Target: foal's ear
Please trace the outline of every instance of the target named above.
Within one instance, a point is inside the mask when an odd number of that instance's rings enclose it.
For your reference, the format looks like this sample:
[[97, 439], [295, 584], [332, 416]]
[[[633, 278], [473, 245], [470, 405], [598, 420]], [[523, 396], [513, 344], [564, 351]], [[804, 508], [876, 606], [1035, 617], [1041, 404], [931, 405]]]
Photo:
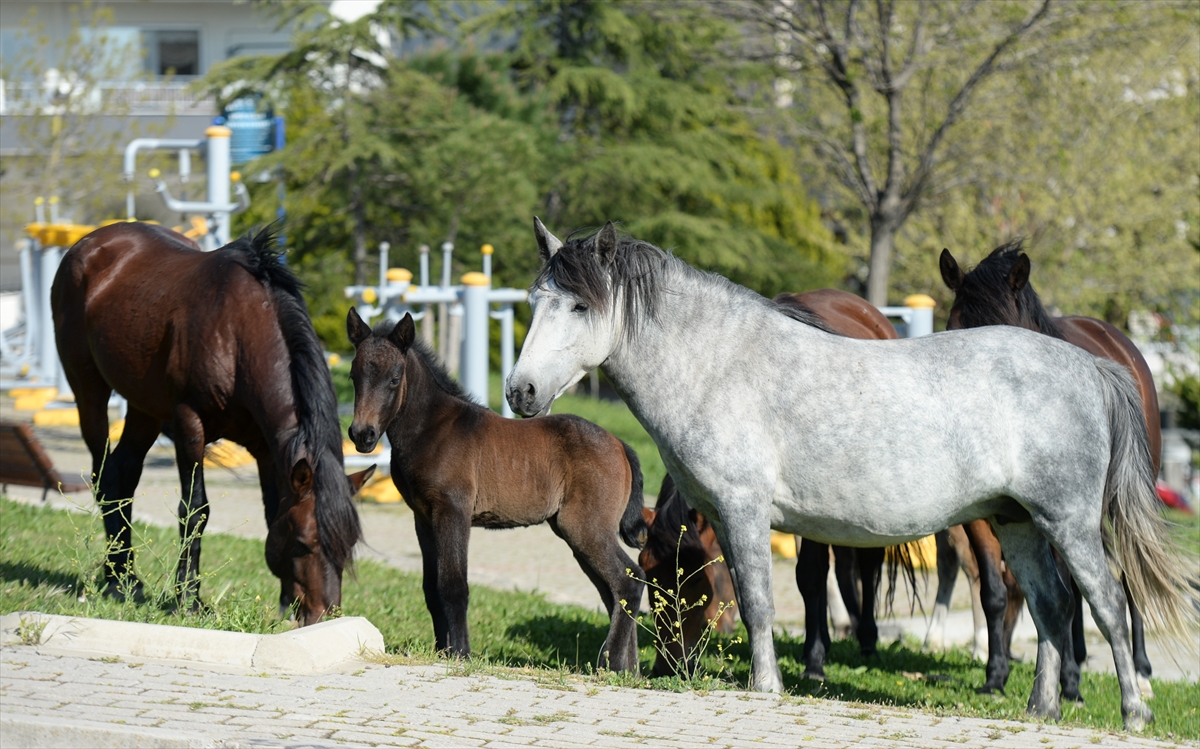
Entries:
[[388, 340], [398, 347], [402, 353], [406, 353], [413, 343], [415, 336], [415, 324], [410, 313], [406, 313], [403, 319], [397, 322], [388, 336]]
[[539, 250], [540, 257], [543, 263], [548, 262], [558, 251], [564, 245], [559, 239], [549, 232], [539, 218], [534, 216], [534, 231]]
[[616, 229], [612, 221], [608, 221], [597, 235], [595, 242], [595, 250], [598, 257], [602, 264], [606, 266], [611, 264], [616, 254], [618, 243], [618, 238]]
[[371, 335], [371, 329], [362, 319], [357, 312], [355, 307], [351, 306], [348, 312], [346, 322], [348, 339], [356, 347]]
[[374, 473], [376, 469], [376, 465], [371, 465], [370, 467], [358, 472], [350, 474], [347, 476], [352, 486], [352, 494], [358, 492]]
[[1019, 293], [1028, 283], [1031, 266], [1030, 260], [1024, 252], [1020, 253], [1008, 275], [1008, 282], [1011, 288], [1014, 293]]
[[297, 499], [311, 491], [313, 478], [312, 470], [306, 458], [302, 458], [292, 467], [291, 478], [292, 487]]
[[653, 526], [656, 518], [656, 510], [643, 506], [642, 511], [644, 521], [648, 527]]
[[948, 249], [944, 248], [940, 256], [939, 262], [941, 275], [944, 282], [949, 289], [953, 291], [957, 291], [961, 285], [964, 275], [956, 261]]

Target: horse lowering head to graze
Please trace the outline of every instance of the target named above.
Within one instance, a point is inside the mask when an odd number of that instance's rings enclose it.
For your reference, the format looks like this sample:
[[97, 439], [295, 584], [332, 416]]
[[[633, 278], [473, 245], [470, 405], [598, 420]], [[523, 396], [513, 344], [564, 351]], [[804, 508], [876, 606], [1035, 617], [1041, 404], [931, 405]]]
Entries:
[[639, 548], [644, 541], [642, 476], [637, 455], [629, 446], [595, 424], [568, 414], [521, 420], [506, 419], [472, 400], [422, 340], [417, 340], [412, 315], [370, 329], [352, 307], [347, 316], [347, 334], [356, 351], [351, 370], [355, 391], [354, 419], [348, 433], [360, 451], [369, 451], [386, 431], [392, 448], [390, 476], [413, 513], [423, 558], [425, 600], [432, 618], [437, 650], [464, 657], [469, 655], [467, 557], [471, 527], [508, 528], [546, 523], [565, 542], [600, 595], [610, 616], [610, 630], [597, 657], [597, 665], [611, 670], [638, 671], [636, 624], [623, 608], [637, 609], [643, 595], [642, 572], [623, 550], [618, 540]]
[[[1031, 263], [1020, 238], [999, 246], [970, 271], [963, 271], [947, 248], [942, 251], [939, 262], [943, 282], [956, 294], [947, 325], [950, 330], [1002, 325], [1019, 327], [1072, 343], [1091, 354], [1120, 364], [1128, 370], [1137, 385], [1154, 474], [1160, 469], [1162, 437], [1157, 392], [1149, 366], [1137, 346], [1119, 330], [1105, 321], [1081, 316], [1054, 317], [1047, 311], [1030, 281]], [[989, 524], [977, 521], [965, 526], [973, 547], [984, 552], [975, 555], [980, 575], [980, 586], [989, 628], [988, 677], [982, 691], [1002, 691], [1009, 670], [1002, 618], [1008, 616], [1005, 603], [1021, 593], [1001, 584], [1000, 546]], [[1151, 667], [1146, 650], [1142, 616], [1130, 597], [1130, 614], [1135, 666], [1141, 691], [1148, 696], [1154, 694], [1150, 685]], [[1083, 627], [1081, 591], [1074, 589], [1075, 613], [1072, 619], [1072, 643], [1076, 665], [1085, 662], [1087, 653]], [[1064, 673], [1063, 692], [1070, 699], [1080, 700], [1077, 669]], [[947, 591], [952, 591], [952, 578], [943, 584]]]
[[[209, 511], [203, 467], [205, 445], [223, 437], [245, 446], [257, 461], [267, 527], [266, 562], [280, 581], [280, 611], [294, 610], [301, 624], [312, 624], [341, 602], [341, 580], [361, 533], [352, 495], [369, 473], [343, 474], [340, 430], [332, 380], [295, 276], [281, 261], [271, 229], [243, 237], [211, 253], [199, 252], [191, 241], [167, 229], [143, 223], [117, 223], [88, 233], [64, 255], [52, 287], [51, 302], [59, 357], [78, 404], [81, 433], [93, 457], [93, 474], [111, 548], [105, 571], [107, 593], [117, 596], [141, 593], [141, 584], [132, 574], [130, 510], [145, 455], [166, 423], [174, 440], [183, 493], [179, 508], [182, 551], [177, 571], [179, 605], [198, 608], [201, 539]], [[124, 433], [109, 454], [107, 403], [114, 389], [129, 402]]]
[[1188, 636], [1191, 615], [1182, 574], [1170, 564], [1168, 535], [1157, 510], [1152, 466], [1137, 388], [1126, 369], [1052, 338], [1002, 325], [888, 342], [845, 338], [779, 313], [778, 305], [719, 276], [699, 271], [646, 242], [622, 236], [610, 222], [595, 234], [558, 241], [537, 220], [534, 231], [544, 264], [530, 291], [533, 319], [520, 356], [506, 383], [506, 395], [515, 412], [535, 415], [591, 368], [599, 367], [657, 444], [667, 469], [690, 504], [709, 519], [730, 564], [753, 655], [752, 686], [778, 692], [783, 684], [773, 645], [771, 528], [830, 544], [867, 548], [906, 543], [979, 517], [993, 521], [1010, 566], [1026, 592], [1039, 632], [1038, 665], [1028, 708], [1035, 716], [1061, 717], [1057, 676], [1069, 635], [1070, 597], [1049, 550], [1059, 550], [1110, 640], [1122, 693], [1122, 713], [1129, 729], [1141, 729], [1152, 716], [1137, 690], [1122, 593], [1109, 565], [1120, 564], [1145, 615], [1181, 637]]

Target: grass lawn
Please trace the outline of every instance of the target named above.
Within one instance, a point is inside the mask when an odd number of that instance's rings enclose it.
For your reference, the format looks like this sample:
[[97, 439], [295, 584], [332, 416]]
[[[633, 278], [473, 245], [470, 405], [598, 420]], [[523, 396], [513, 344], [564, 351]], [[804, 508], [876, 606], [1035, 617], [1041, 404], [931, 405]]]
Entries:
[[[0, 613], [24, 610], [257, 632], [277, 632], [289, 626], [275, 618], [278, 584], [266, 567], [260, 542], [215, 533], [204, 539], [202, 595], [211, 611], [198, 617], [173, 614], [168, 604], [177, 534], [166, 529], [135, 524], [139, 574], [160, 599], [144, 604], [120, 604], [95, 596], [94, 583], [104, 543], [98, 517], [19, 504], [0, 498]], [[785, 684], [792, 695], [809, 695], [990, 718], [1022, 718], [1033, 675], [1033, 664], [1014, 664], [1007, 697], [978, 696], [973, 689], [983, 683], [983, 668], [960, 650], [939, 656], [919, 652], [908, 645], [886, 645], [875, 659], [863, 660], [852, 641], [834, 642], [824, 684], [800, 679], [802, 640], [782, 636], [776, 642]], [[582, 608], [548, 603], [538, 595], [472, 587], [470, 621], [474, 658], [459, 669], [526, 668], [537, 678], [561, 678], [570, 673], [588, 674], [608, 627], [604, 617]], [[382, 630], [388, 652], [399, 659], [426, 662], [433, 659], [431, 622], [424, 606], [419, 577], [367, 561], [359, 564], [344, 589], [344, 614], [365, 616]], [[1156, 681], [1152, 706], [1158, 717], [1150, 732], [1161, 737], [1200, 738], [1200, 685]], [[1120, 730], [1119, 695], [1115, 677], [1086, 673], [1082, 680], [1086, 706], [1064, 705], [1064, 722]], [[719, 682], [706, 687], [745, 686], [749, 675], [748, 645], [728, 638], [722, 642], [734, 658]], [[645, 680], [608, 676], [607, 681], [633, 686], [682, 689], [678, 680]], [[641, 636], [643, 670], [648, 671], [654, 654], [648, 637]], [[715, 656], [706, 659], [710, 673], [719, 668]], [[863, 719], [871, 719], [870, 710], [862, 709]], [[1200, 526], [1187, 526], [1194, 535]]]

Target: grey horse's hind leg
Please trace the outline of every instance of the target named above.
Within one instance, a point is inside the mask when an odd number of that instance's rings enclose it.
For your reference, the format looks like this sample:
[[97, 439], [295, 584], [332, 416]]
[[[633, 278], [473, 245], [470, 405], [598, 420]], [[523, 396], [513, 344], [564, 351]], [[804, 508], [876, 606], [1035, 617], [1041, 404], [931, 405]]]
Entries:
[[1126, 599], [1120, 583], [1113, 575], [1108, 565], [1099, 528], [1084, 526], [1079, 528], [1059, 526], [1047, 529], [1070, 569], [1077, 585], [1091, 606], [1094, 619], [1111, 646], [1122, 697], [1122, 713], [1127, 731], [1141, 731], [1153, 718], [1153, 714], [1143, 700], [1137, 680], [1129, 631], [1126, 619]]
[[1026, 594], [1030, 611], [1038, 632], [1038, 651], [1035, 678], [1027, 709], [1031, 715], [1056, 720], [1061, 718], [1059, 699], [1059, 680], [1064, 648], [1068, 641], [1071, 603], [1070, 592], [1060, 578], [1048, 540], [1032, 522], [1011, 522], [1003, 525], [995, 524], [994, 528], [1004, 550], [1006, 559]]
[[742, 498], [727, 505], [741, 510], [732, 517], [722, 517], [720, 524], [713, 524], [733, 580], [740, 615], [747, 628], [752, 654], [751, 688], [757, 691], [783, 693], [782, 677], [775, 654], [772, 625], [774, 616], [772, 577], [772, 563], [770, 547], [769, 502]]

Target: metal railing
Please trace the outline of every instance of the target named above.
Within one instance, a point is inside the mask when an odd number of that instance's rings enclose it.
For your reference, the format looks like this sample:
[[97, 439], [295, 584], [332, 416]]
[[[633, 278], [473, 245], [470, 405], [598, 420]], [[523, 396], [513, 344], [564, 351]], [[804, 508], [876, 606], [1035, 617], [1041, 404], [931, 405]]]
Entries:
[[190, 91], [191, 81], [178, 80], [164, 81], [110, 81], [90, 82], [62, 80], [53, 85], [35, 81], [17, 81], [0, 79], [0, 115], [58, 114], [68, 107], [75, 114], [217, 114], [215, 102], [208, 94]]

